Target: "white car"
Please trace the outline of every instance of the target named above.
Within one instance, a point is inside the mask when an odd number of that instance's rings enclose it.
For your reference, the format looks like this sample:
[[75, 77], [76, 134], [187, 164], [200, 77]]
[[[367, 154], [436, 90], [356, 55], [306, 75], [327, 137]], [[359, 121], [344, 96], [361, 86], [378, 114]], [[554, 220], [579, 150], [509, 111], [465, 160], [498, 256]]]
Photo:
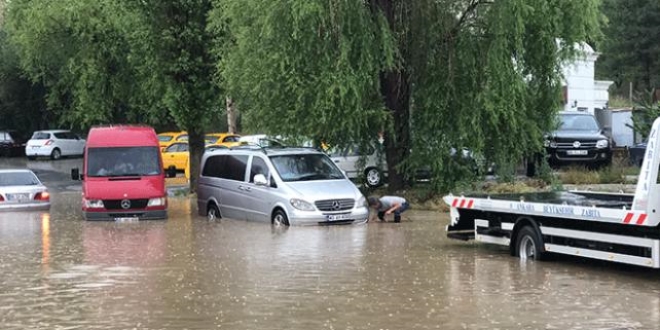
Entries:
[[374, 146], [370, 146], [361, 151], [358, 145], [353, 145], [344, 150], [334, 148], [329, 151], [330, 157], [333, 161], [341, 170], [345, 172], [348, 177], [353, 180], [360, 178], [364, 178], [366, 184], [371, 187], [377, 187], [383, 184], [387, 171], [387, 167], [384, 153], [379, 154]]
[[32, 160], [39, 156], [48, 157], [54, 160], [60, 159], [63, 156], [83, 156], [86, 141], [77, 135], [67, 130], [43, 130], [41, 131], [35, 131], [30, 139], [27, 143], [25, 149], [25, 153], [28, 159]]
[[7, 170], [0, 170], [0, 210], [41, 210], [50, 208], [50, 196], [47, 189], [38, 178], [31, 170], [23, 169], [11, 169]]
[[271, 137], [264, 134], [259, 134], [257, 135], [247, 135], [239, 137], [239, 142], [243, 145], [254, 145], [262, 147], [283, 147], [286, 145], [281, 140], [276, 137]]

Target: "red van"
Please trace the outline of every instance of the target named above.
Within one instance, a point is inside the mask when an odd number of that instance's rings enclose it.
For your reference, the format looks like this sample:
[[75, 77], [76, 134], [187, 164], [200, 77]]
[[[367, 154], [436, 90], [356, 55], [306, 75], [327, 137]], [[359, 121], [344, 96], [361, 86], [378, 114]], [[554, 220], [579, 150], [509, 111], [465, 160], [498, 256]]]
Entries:
[[134, 220], [163, 219], [167, 218], [167, 197], [163, 167], [158, 138], [153, 128], [145, 126], [120, 125], [122, 126], [94, 127], [89, 132], [84, 154], [82, 174], [76, 167], [71, 173], [73, 180], [82, 180], [82, 207], [83, 215], [86, 220]]

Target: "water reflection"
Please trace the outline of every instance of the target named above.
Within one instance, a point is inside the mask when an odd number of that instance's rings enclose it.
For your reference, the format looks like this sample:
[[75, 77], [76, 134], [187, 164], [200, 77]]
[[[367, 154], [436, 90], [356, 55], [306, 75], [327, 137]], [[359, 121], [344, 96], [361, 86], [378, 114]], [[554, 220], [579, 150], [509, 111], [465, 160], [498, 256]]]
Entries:
[[83, 222], [79, 215], [79, 192], [53, 196], [59, 200], [48, 213], [0, 213], [0, 317], [3, 329], [184, 329], [438, 329], [653, 329], [660, 323], [660, 294], [658, 272], [576, 259], [523, 263], [498, 247], [448, 240], [444, 235], [447, 216], [429, 212], [410, 211], [411, 221], [400, 223], [371, 223], [360, 226], [274, 228], [266, 224], [226, 220], [211, 222], [196, 216], [195, 204], [186, 199], [170, 198], [170, 220], [133, 223]]

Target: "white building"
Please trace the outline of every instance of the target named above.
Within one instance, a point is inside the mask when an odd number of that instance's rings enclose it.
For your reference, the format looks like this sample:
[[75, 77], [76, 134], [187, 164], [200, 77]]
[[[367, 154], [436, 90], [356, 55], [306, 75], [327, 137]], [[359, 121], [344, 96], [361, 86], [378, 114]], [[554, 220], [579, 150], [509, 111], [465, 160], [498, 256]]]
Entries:
[[599, 54], [591, 47], [585, 43], [576, 46], [581, 54], [575, 59], [564, 64], [562, 68], [562, 72], [564, 77], [563, 96], [564, 106], [563, 110], [570, 111], [587, 111], [594, 114], [596, 109], [606, 109], [609, 98], [608, 89], [613, 83], [612, 81], [603, 81], [595, 80], [595, 64]]

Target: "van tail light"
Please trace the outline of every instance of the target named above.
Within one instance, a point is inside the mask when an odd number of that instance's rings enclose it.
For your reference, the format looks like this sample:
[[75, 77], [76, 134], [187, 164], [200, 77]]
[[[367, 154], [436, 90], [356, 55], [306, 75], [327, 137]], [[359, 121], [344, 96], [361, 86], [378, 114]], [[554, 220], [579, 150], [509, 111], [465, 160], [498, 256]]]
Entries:
[[3, 196], [0, 194], [0, 202], [3, 202], [5, 200]]
[[34, 199], [36, 200], [45, 201], [49, 201], [50, 195], [49, 193], [44, 191], [45, 192], [40, 192], [35, 195]]
[[50, 145], [55, 141], [51, 140], [47, 140], [44, 144], [44, 145], [48, 146], [46, 145]]

